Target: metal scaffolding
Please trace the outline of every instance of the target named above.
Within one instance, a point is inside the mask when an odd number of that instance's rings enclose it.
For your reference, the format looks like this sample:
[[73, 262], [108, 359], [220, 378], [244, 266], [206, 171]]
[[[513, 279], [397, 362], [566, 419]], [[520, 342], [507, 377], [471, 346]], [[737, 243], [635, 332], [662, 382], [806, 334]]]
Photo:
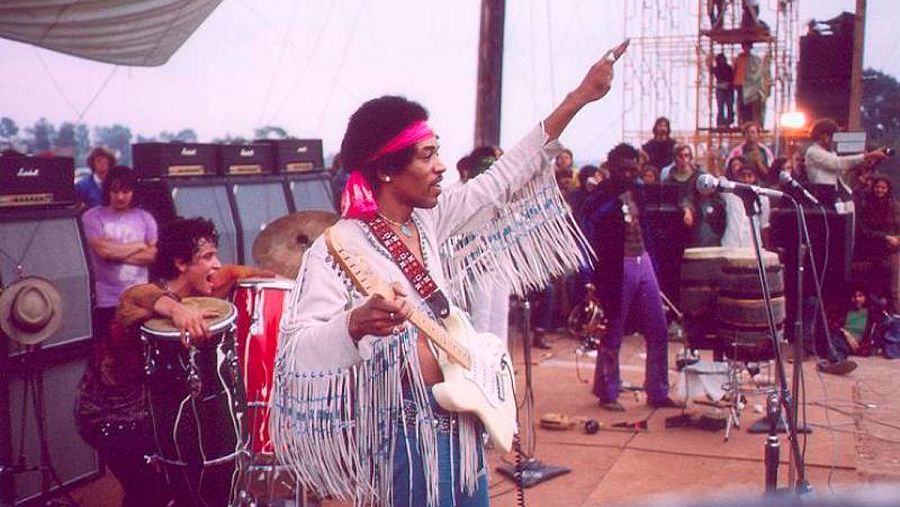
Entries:
[[[745, 0], [625, 0], [624, 33], [632, 39], [628, 58], [624, 59], [624, 96], [622, 114], [623, 140], [638, 145], [649, 139], [654, 119], [663, 115], [671, 120], [673, 139], [693, 145], [698, 163], [713, 171], [721, 167], [728, 149], [740, 143], [741, 135], [737, 126], [722, 128], [716, 126], [715, 82], [710, 68], [715, 54], [723, 52], [731, 63], [741, 50], [741, 43], [748, 40], [754, 42], [754, 53], [770, 65], [771, 89], [765, 108], [763, 141], [778, 148], [778, 119], [783, 112], [794, 109], [798, 37], [798, 0], [761, 0], [758, 18], [765, 26], [742, 27]], [[711, 12], [713, 4], [721, 5], [721, 25], [713, 27]]]

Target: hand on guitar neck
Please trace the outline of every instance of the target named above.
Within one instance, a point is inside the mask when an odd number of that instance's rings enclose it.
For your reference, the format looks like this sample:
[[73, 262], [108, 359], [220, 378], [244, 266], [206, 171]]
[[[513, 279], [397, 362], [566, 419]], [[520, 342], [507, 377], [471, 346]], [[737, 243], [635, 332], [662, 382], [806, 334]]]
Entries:
[[399, 283], [394, 282], [390, 286], [393, 294], [385, 294], [377, 293], [370, 296], [364, 304], [353, 309], [348, 320], [348, 330], [352, 338], [357, 341], [366, 335], [374, 335], [379, 336], [390, 335], [398, 326], [402, 326], [412, 313], [412, 307], [407, 298], [406, 292]]
[[[439, 323], [409, 303], [403, 290], [394, 283], [389, 285], [370, 270], [364, 258], [344, 248], [333, 227], [324, 232], [327, 249], [361, 293], [368, 296], [366, 302], [351, 312], [349, 327], [355, 328], [356, 311], [364, 311], [368, 322], [377, 329], [386, 324], [384, 317], [385, 309], [391, 307], [404, 312], [400, 322], [407, 320], [419, 330], [419, 335], [427, 339], [416, 342], [421, 373], [425, 383], [432, 386], [432, 391], [439, 405], [448, 411], [472, 413], [480, 419], [492, 440], [504, 451], [510, 451], [517, 426], [514, 376], [512, 362], [504, 342], [490, 333], [477, 333], [459, 309], [451, 307], [450, 315]], [[432, 342], [439, 352], [436, 358], [426, 342]], [[364, 334], [386, 335], [391, 333], [363, 331]]]
[[[396, 330], [402, 328], [412, 315], [413, 309], [402, 286], [398, 283], [394, 282], [382, 292], [373, 293], [364, 304], [353, 309], [348, 320], [348, 330], [352, 338], [357, 341], [367, 335], [383, 336], [392, 334]], [[426, 341], [422, 340], [417, 343], [418, 355], [424, 381], [429, 385], [441, 382], [443, 378], [441, 370]]]

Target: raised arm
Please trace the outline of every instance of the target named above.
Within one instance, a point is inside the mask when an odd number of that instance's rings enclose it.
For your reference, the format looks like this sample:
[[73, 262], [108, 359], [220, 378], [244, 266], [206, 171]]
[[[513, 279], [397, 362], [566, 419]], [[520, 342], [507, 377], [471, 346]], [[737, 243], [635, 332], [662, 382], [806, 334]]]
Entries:
[[592, 66], [581, 82], [543, 122], [543, 128], [537, 126], [501, 157], [486, 171], [453, 191], [442, 194], [437, 206], [431, 210], [436, 218], [436, 240], [440, 244], [453, 235], [478, 227], [489, 219], [494, 209], [504, 206], [519, 189], [545, 168], [546, 162], [556, 156], [561, 147], [556, 140], [578, 111], [587, 104], [601, 98], [609, 91], [613, 77], [612, 68], [615, 61], [624, 51], [627, 46], [627, 41], [611, 50], [599, 61]]
[[605, 96], [611, 88], [613, 77], [613, 67], [616, 60], [624, 53], [629, 41], [627, 40], [606, 53], [607, 54], [592, 66], [577, 88], [566, 95], [562, 102], [544, 121], [544, 128], [549, 140], [557, 139], [582, 107]]

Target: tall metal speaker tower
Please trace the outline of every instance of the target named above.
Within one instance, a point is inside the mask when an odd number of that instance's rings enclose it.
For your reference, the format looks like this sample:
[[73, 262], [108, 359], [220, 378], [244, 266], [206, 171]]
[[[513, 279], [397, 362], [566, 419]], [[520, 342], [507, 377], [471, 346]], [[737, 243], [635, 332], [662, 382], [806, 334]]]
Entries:
[[761, 59], [768, 74], [769, 95], [766, 101], [763, 125], [765, 142], [775, 145], [779, 134], [778, 119], [783, 112], [793, 109], [796, 84], [798, 25], [798, 0], [763, 0], [759, 2], [759, 12], [750, 13], [752, 3], [745, 0], [625, 0], [624, 33], [632, 39], [628, 58], [623, 59], [624, 96], [622, 113], [623, 139], [636, 145], [649, 140], [654, 119], [663, 115], [671, 120], [673, 138], [694, 146], [696, 160], [714, 172], [721, 167], [728, 149], [740, 143], [741, 134], [736, 122], [729, 126], [717, 125], [715, 78], [711, 70], [715, 55], [722, 52], [731, 63], [741, 51], [741, 44], [746, 41], [753, 42], [753, 53]]

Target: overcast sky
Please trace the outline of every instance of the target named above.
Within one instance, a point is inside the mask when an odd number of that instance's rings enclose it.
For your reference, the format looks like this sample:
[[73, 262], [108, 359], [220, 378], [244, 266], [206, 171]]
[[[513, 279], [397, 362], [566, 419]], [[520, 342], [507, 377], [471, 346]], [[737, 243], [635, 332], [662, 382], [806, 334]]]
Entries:
[[[77, 119], [87, 107], [82, 119], [91, 126], [121, 123], [131, 127], [133, 133], [153, 137], [163, 130], [195, 129], [202, 142], [226, 134], [250, 136], [254, 128], [268, 124], [282, 126], [295, 136], [323, 138], [326, 153], [337, 151], [349, 115], [362, 101], [387, 93], [401, 94], [423, 103], [432, 113], [431, 123], [441, 137], [443, 159], [450, 168], [472, 145], [480, 0], [427, 1], [300, 0], [225, 0], [165, 66], [150, 68], [127, 68], [92, 62], [1, 39], [0, 116], [11, 116], [23, 128], [43, 116], [56, 124]], [[507, 2], [501, 143], [510, 144], [549, 112], [554, 104], [579, 81], [589, 64], [623, 37], [625, 0], [516, 0]], [[621, 81], [608, 99], [585, 110], [562, 137], [574, 150], [578, 160], [597, 161], [621, 136]], [[869, 0], [868, 5], [865, 64], [897, 76], [900, 72], [900, 51], [895, 27], [900, 26], [900, 4], [895, 0]], [[799, 0], [801, 26], [810, 18], [825, 19], [855, 8], [855, 0]], [[662, 0], [696, 9], [696, 0]], [[762, 0], [763, 5], [775, 4], [776, 0]]]

